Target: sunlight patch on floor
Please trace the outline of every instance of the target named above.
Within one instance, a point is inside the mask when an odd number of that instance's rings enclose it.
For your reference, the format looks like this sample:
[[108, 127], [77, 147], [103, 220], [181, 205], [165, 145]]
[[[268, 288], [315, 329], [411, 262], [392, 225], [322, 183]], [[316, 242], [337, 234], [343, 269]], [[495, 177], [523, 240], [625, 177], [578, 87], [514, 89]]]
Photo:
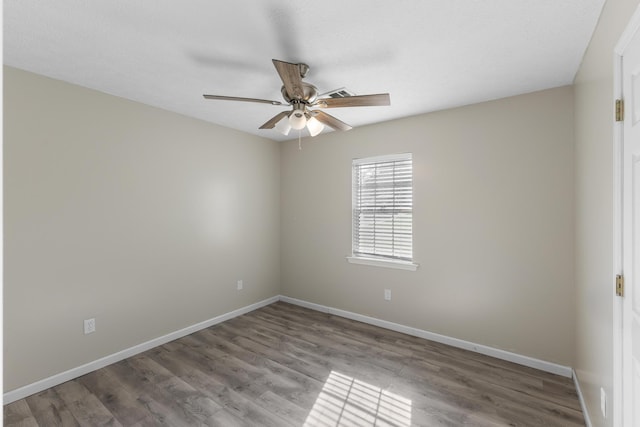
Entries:
[[327, 427], [350, 426], [367, 427], [372, 426], [407, 427], [411, 426], [411, 400], [332, 370], [305, 422], [304, 427]]

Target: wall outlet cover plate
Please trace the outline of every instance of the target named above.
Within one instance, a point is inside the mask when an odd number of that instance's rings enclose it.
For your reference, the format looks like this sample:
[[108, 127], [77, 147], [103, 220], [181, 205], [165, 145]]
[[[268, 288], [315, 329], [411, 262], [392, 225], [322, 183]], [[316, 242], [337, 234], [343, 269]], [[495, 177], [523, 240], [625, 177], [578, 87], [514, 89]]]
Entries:
[[96, 326], [95, 318], [90, 318], [92, 319], [88, 319], [84, 320], [84, 332], [85, 334], [89, 334], [95, 332]]

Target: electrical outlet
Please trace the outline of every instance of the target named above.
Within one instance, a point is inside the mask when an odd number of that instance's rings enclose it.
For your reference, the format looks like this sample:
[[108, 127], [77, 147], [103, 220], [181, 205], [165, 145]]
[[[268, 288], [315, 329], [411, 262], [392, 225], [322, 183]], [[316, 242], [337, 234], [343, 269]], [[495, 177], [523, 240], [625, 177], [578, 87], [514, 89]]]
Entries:
[[237, 283], [237, 290], [242, 290], [243, 288], [243, 280], [238, 280]]
[[90, 318], [92, 319], [88, 319], [84, 320], [84, 334], [89, 334], [95, 332], [96, 328], [96, 323], [95, 318]]
[[600, 404], [603, 417], [606, 418], [606, 394], [605, 390], [601, 387], [600, 392]]
[[388, 301], [392, 300], [391, 299], [391, 290], [389, 289], [385, 289], [384, 292], [384, 299]]

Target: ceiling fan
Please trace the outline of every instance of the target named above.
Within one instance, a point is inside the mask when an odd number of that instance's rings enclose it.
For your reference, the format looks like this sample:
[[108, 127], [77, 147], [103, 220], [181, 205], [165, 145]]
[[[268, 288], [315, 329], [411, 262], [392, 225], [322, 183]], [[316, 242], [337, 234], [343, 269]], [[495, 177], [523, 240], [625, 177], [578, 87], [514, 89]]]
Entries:
[[315, 136], [323, 130], [325, 125], [337, 130], [344, 131], [351, 130], [351, 126], [332, 116], [320, 110], [310, 108], [327, 108], [373, 106], [385, 106], [390, 105], [390, 97], [388, 93], [355, 96], [319, 98], [318, 91], [315, 86], [302, 80], [309, 71], [309, 65], [302, 63], [297, 64], [273, 59], [273, 63], [283, 83], [281, 90], [285, 102], [253, 98], [238, 97], [204, 94], [203, 97], [207, 99], [264, 103], [274, 105], [289, 105], [293, 109], [280, 112], [258, 128], [261, 129], [271, 129], [275, 128], [285, 135], [292, 129], [300, 130], [306, 127], [311, 136]]

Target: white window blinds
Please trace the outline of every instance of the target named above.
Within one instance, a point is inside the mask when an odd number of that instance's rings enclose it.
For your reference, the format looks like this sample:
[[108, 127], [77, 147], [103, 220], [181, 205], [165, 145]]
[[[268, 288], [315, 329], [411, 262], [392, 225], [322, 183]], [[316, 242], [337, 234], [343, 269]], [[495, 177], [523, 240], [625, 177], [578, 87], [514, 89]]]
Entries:
[[358, 257], [405, 261], [412, 261], [412, 158], [410, 154], [357, 159], [353, 161], [353, 256]]

